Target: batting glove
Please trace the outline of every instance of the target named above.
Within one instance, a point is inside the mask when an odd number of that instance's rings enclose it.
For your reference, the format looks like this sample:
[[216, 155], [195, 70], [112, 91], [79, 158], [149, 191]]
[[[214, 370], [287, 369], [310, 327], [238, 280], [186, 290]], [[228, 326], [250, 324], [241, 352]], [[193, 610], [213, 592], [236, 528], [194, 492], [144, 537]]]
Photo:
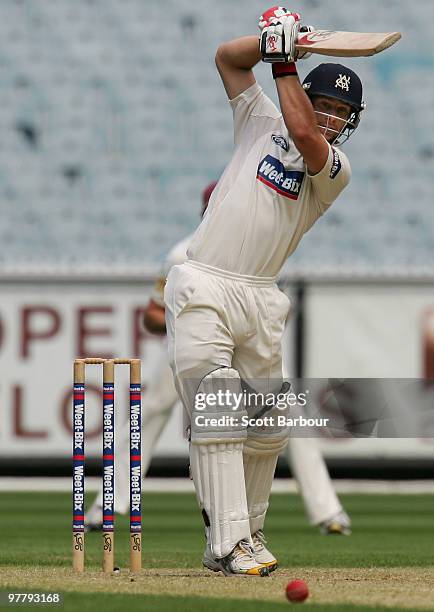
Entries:
[[[296, 44], [300, 27], [300, 14], [289, 12], [281, 7], [276, 7], [265, 12], [261, 17], [259, 24], [262, 30], [260, 40], [260, 49], [263, 61], [271, 63], [285, 62], [286, 63], [295, 61], [297, 58]], [[266, 24], [261, 27], [261, 24]]]
[[261, 31], [266, 27], [280, 23], [280, 18], [291, 13], [284, 7], [276, 6], [268, 9], [263, 14], [259, 19], [258, 26]]

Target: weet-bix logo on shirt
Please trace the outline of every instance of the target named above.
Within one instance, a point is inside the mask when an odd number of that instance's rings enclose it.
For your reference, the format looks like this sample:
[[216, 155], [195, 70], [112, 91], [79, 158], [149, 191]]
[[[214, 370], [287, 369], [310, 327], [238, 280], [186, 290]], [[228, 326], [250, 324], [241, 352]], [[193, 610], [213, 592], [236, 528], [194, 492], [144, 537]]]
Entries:
[[305, 173], [300, 171], [290, 170], [285, 169], [284, 165], [277, 159], [268, 154], [259, 164], [257, 174], [257, 179], [281, 195], [293, 200], [297, 200], [300, 192]]

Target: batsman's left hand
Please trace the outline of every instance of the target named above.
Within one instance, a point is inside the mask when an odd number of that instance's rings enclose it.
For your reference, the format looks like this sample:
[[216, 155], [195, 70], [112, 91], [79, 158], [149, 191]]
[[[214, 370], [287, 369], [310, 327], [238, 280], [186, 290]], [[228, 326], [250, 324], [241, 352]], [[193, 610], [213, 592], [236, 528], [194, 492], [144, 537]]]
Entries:
[[[315, 27], [311, 25], [307, 25], [305, 26], [301, 26], [299, 30], [299, 34], [307, 34], [311, 33], [315, 31]], [[310, 57], [313, 54], [307, 51], [298, 50], [297, 53], [297, 60], [302, 59], [306, 59]]]

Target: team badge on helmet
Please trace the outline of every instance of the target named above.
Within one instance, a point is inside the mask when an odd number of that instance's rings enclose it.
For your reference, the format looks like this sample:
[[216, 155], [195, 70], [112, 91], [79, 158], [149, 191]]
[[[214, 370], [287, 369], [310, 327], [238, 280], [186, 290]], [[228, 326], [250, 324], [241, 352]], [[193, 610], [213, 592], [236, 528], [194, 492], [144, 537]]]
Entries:
[[335, 87], [338, 88], [338, 87], [344, 90], [349, 91], [351, 77], [344, 74], [339, 74], [339, 78], [337, 79], [336, 80]]

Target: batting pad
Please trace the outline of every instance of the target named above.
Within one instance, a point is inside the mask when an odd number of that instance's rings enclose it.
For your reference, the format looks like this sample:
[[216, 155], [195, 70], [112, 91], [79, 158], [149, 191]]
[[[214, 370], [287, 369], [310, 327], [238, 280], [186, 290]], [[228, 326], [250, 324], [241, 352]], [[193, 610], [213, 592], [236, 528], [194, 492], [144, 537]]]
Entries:
[[269, 503], [269, 499], [277, 461], [279, 455], [287, 443], [287, 438], [276, 440], [266, 440], [259, 438], [256, 439], [248, 438], [244, 445], [244, 450], [243, 457], [245, 481], [246, 493], [250, 523], [250, 529], [252, 534], [259, 530], [263, 529], [265, 518]]
[[223, 367], [212, 371], [202, 379], [198, 387], [194, 400], [191, 422], [191, 444], [202, 444], [222, 442], [241, 442], [247, 438], [247, 425], [243, 421], [243, 417], [247, 418], [247, 413], [244, 407], [244, 403], [240, 377], [237, 371], [232, 368]]
[[210, 523], [209, 530], [211, 549], [215, 558], [222, 558], [229, 554], [240, 540], [250, 538], [250, 526], [245, 487], [242, 448], [242, 443], [222, 443], [216, 444], [191, 444], [190, 453], [190, 467], [200, 508], [206, 511]]
[[[238, 372], [231, 368], [218, 368], [207, 375], [201, 382], [197, 391], [195, 404], [192, 416], [190, 458], [191, 471], [200, 508], [206, 512], [209, 520], [209, 532], [212, 554], [217, 558], [222, 558], [229, 554], [239, 541], [250, 537], [250, 529], [245, 488], [242, 450], [243, 442], [246, 438], [246, 425], [242, 424], [241, 416], [247, 414], [243, 405], [235, 400], [236, 396], [241, 397], [242, 393], [240, 378]], [[225, 401], [219, 401], [219, 393], [224, 394]], [[204, 424], [208, 418], [208, 426]]]

